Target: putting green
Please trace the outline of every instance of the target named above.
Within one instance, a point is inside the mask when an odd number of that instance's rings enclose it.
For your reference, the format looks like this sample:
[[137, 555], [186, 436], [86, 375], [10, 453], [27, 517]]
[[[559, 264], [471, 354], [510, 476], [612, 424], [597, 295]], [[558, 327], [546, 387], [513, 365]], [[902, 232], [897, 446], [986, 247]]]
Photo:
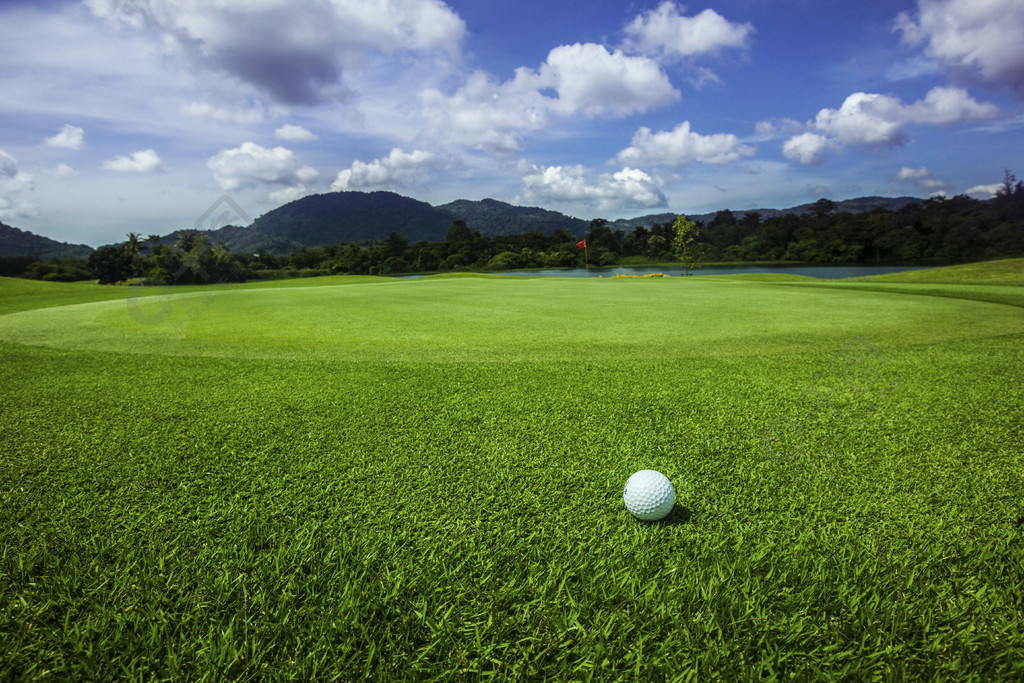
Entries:
[[231, 357], [417, 361], [489, 361], [654, 358], [760, 355], [838, 348], [856, 335], [879, 347], [927, 344], [1024, 333], [1024, 309], [979, 301], [724, 278], [617, 280], [554, 278], [442, 278], [436, 279], [361, 282], [328, 286], [267, 288], [231, 288], [104, 301], [17, 312], [0, 317], [0, 339], [30, 345], [120, 352]]

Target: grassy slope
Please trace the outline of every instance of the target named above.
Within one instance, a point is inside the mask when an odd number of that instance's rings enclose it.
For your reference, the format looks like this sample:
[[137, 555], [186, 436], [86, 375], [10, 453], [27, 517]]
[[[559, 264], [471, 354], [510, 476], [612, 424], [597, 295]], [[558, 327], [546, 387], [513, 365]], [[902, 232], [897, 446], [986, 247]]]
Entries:
[[[0, 337], [65, 319], [64, 337], [52, 348], [0, 341], [0, 450], [8, 454], [0, 478], [0, 677], [99, 677], [380, 678], [507, 676], [685, 678], [904, 676], [920, 679], [1019, 678], [1023, 672], [1020, 503], [1024, 487], [1019, 408], [1024, 402], [1021, 309], [991, 303], [699, 277], [691, 280], [588, 282], [456, 279], [256, 292], [237, 287], [141, 302], [143, 311], [109, 303], [0, 318]], [[662, 470], [676, 483], [678, 507], [666, 523], [637, 524], [621, 506], [621, 486], [630, 473], [647, 466]], [[325, 342], [353, 333], [344, 353]], [[58, 290], [62, 302], [94, 296]], [[102, 340], [121, 352], [87, 348]], [[503, 328], [495, 304], [512, 317]]]
[[210, 290], [24, 311], [0, 318], [0, 339], [36, 345], [126, 352], [379, 361], [487, 361], [669, 359], [700, 356], [762, 355], [797, 352], [809, 347], [836, 350], [858, 333], [880, 347], [943, 341], [1024, 333], [1024, 316], [1012, 311], [994, 314], [990, 305], [950, 298], [897, 297], [870, 291], [810, 290], [772, 283], [716, 279], [662, 280], [658, 282], [536, 278], [532, 279], [445, 278], [415, 281], [355, 280], [348, 286]]
[[1017, 258], [911, 271], [906, 271], [851, 279], [868, 282], [907, 283], [931, 283], [956, 284], [1024, 286], [1024, 258]]

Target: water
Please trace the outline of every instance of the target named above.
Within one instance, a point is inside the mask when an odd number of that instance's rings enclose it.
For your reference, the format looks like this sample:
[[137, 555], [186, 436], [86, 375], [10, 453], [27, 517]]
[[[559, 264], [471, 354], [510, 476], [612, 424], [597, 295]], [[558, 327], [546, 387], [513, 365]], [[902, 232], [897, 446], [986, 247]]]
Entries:
[[[923, 269], [931, 266], [774, 266], [770, 265], [758, 266], [704, 267], [691, 271], [693, 275], [714, 275], [756, 273], [777, 273], [809, 276], [824, 279], [838, 279], [896, 272]], [[597, 268], [593, 267], [589, 269], [589, 277], [608, 277], [619, 274], [632, 275], [641, 275], [658, 272], [674, 277], [684, 275], [684, 269], [680, 267], [627, 267]], [[529, 277], [554, 276], [559, 277], [588, 277], [588, 272], [584, 267], [573, 269], [547, 269], [508, 271], [499, 271], [499, 274]]]

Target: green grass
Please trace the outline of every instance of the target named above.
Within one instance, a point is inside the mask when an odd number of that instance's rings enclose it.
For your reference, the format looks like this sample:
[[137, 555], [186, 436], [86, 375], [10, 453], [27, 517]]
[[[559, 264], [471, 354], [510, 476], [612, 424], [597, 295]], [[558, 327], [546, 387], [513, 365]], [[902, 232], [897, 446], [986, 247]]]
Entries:
[[[977, 285], [942, 284], [968, 298], [856, 289], [855, 285], [725, 276], [638, 280], [435, 278], [405, 281], [345, 278], [137, 293], [124, 288], [0, 281], [0, 450], [0, 679], [305, 680], [619, 679], [710, 680], [798, 679], [1019, 680], [1024, 674], [1021, 525], [1023, 495], [1024, 309], [976, 298]], [[677, 486], [677, 507], [664, 523], [637, 523], [623, 508], [620, 490], [632, 471], [661, 469]]]
[[1024, 286], [1024, 258], [1016, 258], [927, 269], [908, 271], [854, 278], [859, 281], [880, 282], [916, 283], [970, 284]]

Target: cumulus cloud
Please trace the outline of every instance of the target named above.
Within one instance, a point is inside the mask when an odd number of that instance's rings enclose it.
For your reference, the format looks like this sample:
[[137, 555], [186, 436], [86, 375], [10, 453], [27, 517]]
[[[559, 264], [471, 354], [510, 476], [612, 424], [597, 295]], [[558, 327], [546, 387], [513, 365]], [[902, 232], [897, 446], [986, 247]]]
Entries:
[[917, 12], [911, 13], [903, 12], [896, 18], [895, 29], [902, 33], [903, 43], [914, 46], [923, 45], [925, 54], [956, 73], [1018, 92], [1024, 75], [1024, 5], [1018, 0], [918, 0]]
[[17, 159], [0, 149], [0, 218], [7, 220], [23, 218], [30, 218], [36, 215], [37, 207], [29, 201], [27, 196], [34, 188], [34, 180], [32, 176], [21, 171]]
[[520, 136], [525, 132], [543, 130], [550, 121], [551, 100], [540, 93], [541, 86], [535, 73], [523, 68], [516, 71], [515, 77], [504, 83], [497, 83], [486, 73], [478, 71], [470, 75], [465, 84], [452, 95], [447, 96], [435, 89], [426, 89], [420, 93], [421, 105], [433, 135], [454, 140], [492, 153], [505, 154], [518, 150]]
[[692, 17], [681, 15], [682, 9], [673, 2], [667, 0], [653, 10], [642, 13], [625, 27], [627, 38], [625, 46], [628, 50], [654, 57], [689, 57], [700, 54], [717, 52], [725, 48], [746, 48], [754, 27], [748, 23], [741, 24], [730, 22], [713, 10], [707, 9]]
[[275, 130], [275, 138], [282, 140], [294, 142], [301, 142], [317, 140], [318, 136], [300, 125], [286, 124]]
[[395, 147], [388, 156], [366, 163], [356, 160], [350, 167], [340, 171], [330, 188], [335, 191], [342, 191], [367, 188], [408, 187], [430, 173], [439, 164], [435, 154], [419, 150], [407, 153]]
[[78, 174], [72, 167], [65, 163], [60, 163], [51, 171], [52, 175], [59, 178], [68, 177]]
[[137, 28], [149, 28], [162, 34], [164, 42], [199, 66], [225, 72], [287, 104], [307, 104], [342, 99], [351, 93], [342, 80], [346, 70], [360, 68], [369, 55], [405, 53], [450, 53], [456, 50], [466, 30], [464, 22], [442, 0], [262, 0], [250, 3], [197, 0], [85, 0], [94, 15], [111, 18]]
[[814, 128], [845, 144], [861, 145], [871, 147], [891, 147], [902, 146], [907, 141], [902, 127], [908, 122], [903, 112], [903, 106], [899, 99], [891, 96], [859, 92], [849, 95], [839, 109], [822, 109], [818, 114], [813, 124]]
[[836, 147], [835, 143], [823, 136], [815, 133], [805, 132], [789, 139], [783, 145], [783, 153], [786, 158], [792, 160], [797, 160], [806, 165], [817, 165], [824, 161], [826, 150]]
[[45, 144], [50, 147], [59, 148], [73, 149], [77, 150], [82, 146], [84, 137], [84, 129], [66, 123], [56, 135], [45, 139]]
[[734, 134], [721, 134], [701, 135], [691, 130], [690, 123], [686, 121], [677, 125], [672, 131], [661, 131], [654, 133], [647, 127], [640, 127], [632, 138], [630, 146], [619, 152], [616, 158], [620, 163], [638, 165], [664, 165], [680, 167], [696, 162], [722, 165], [754, 154], [755, 148], [742, 144]]
[[996, 196], [996, 193], [1003, 187], [1003, 183], [994, 183], [996, 184], [980, 185], [974, 186], [965, 190], [965, 194], [973, 198], [981, 200], [990, 199]]
[[931, 171], [926, 167], [923, 166], [918, 168], [902, 167], [893, 179], [898, 182], [913, 184], [921, 189], [934, 194], [940, 194], [944, 195], [952, 186], [944, 181], [934, 177]]
[[629, 56], [619, 51], [611, 52], [602, 45], [589, 43], [559, 46], [550, 51], [546, 61], [537, 69], [522, 67], [516, 70], [512, 79], [500, 84], [484, 72], [476, 72], [450, 97], [435, 89], [426, 89], [420, 93], [420, 102], [431, 133], [496, 153], [509, 153], [517, 150], [522, 133], [542, 130], [548, 126], [553, 115], [568, 116], [579, 114], [588, 117], [624, 117], [677, 101], [680, 96], [656, 62], [645, 57]]
[[559, 98], [552, 104], [559, 113], [567, 115], [580, 112], [587, 116], [608, 115], [622, 117], [674, 102], [680, 97], [658, 65], [653, 61], [644, 57], [628, 56], [620, 51], [609, 52], [603, 45], [589, 43], [559, 46], [551, 51], [540, 73], [543, 84], [556, 90]]
[[907, 107], [905, 113], [908, 122], [947, 126], [957, 125], [968, 122], [992, 119], [999, 115], [999, 108], [991, 103], [980, 103], [970, 96], [964, 88], [936, 87], [929, 91], [925, 98]]
[[118, 172], [135, 173], [145, 173], [159, 171], [164, 169], [164, 165], [157, 153], [152, 148], [131, 153], [130, 157], [119, 155], [113, 159], [104, 161], [100, 167], [104, 169]]
[[799, 159], [806, 164], [821, 163], [826, 148], [850, 145], [873, 149], [902, 147], [909, 140], [905, 128], [911, 124], [951, 126], [973, 121], [991, 119], [1000, 113], [995, 104], [978, 102], [963, 88], [935, 87], [924, 98], [908, 105], [895, 96], [860, 92], [851, 94], [838, 109], [823, 108], [808, 126], [813, 131], [792, 137], [785, 143], [783, 150], [788, 159]]
[[598, 210], [645, 209], [667, 206], [667, 199], [661, 190], [659, 181], [641, 170], [625, 167], [618, 172], [597, 174], [580, 165], [564, 166], [537, 166], [521, 162], [519, 169], [524, 184], [521, 200], [533, 202], [557, 202], [580, 203]]
[[252, 142], [246, 142], [238, 147], [222, 151], [207, 160], [207, 166], [222, 189], [226, 191], [268, 185], [286, 186], [272, 191], [278, 197], [290, 196], [296, 193], [300, 196], [306, 192], [306, 184], [314, 180], [319, 175], [315, 168], [302, 165], [291, 150], [283, 147], [265, 148]]

